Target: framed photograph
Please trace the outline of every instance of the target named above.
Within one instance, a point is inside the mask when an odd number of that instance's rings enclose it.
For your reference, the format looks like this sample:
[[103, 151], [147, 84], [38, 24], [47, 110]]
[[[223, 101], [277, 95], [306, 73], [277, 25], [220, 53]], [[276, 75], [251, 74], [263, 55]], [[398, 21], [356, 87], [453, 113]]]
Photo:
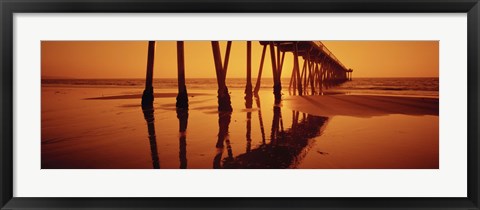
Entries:
[[1, 82], [2, 126], [0, 178], [0, 209], [67, 209], [71, 208], [102, 209], [275, 209], [372, 209], [479, 209], [478, 155], [479, 9], [478, 0], [390, 1], [254, 1], [116, 1], [1, 1]]

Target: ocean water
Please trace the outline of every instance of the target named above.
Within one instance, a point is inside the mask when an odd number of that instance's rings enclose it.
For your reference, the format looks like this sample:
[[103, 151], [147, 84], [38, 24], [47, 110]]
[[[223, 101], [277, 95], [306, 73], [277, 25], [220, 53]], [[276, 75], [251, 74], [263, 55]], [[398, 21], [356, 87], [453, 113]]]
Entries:
[[[348, 81], [340, 85], [326, 89], [326, 91], [349, 94], [369, 94], [392, 95], [430, 96], [435, 97], [439, 96], [439, 78], [355, 78], [351, 81]], [[143, 88], [145, 81], [144, 79], [42, 79], [42, 85], [51, 86], [101, 87]], [[211, 90], [217, 88], [216, 78], [195, 78], [193, 79], [187, 78], [186, 81], [187, 88], [190, 90], [195, 89]], [[159, 89], [177, 89], [177, 79], [154, 79], [153, 84], [154, 88]], [[227, 85], [229, 89], [244, 89], [246, 82], [244, 78], [227, 78]], [[273, 78], [263, 78], [261, 81], [261, 89], [267, 89], [273, 87]], [[283, 77], [282, 82], [283, 88], [282, 92], [289, 95], [288, 87], [291, 80]], [[252, 77], [252, 83], [255, 87], [256, 79]]]

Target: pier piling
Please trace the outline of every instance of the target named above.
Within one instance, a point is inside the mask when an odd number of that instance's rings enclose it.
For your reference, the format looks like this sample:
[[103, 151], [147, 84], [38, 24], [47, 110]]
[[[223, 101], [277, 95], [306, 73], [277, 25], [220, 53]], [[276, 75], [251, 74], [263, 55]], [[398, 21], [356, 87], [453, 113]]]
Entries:
[[269, 45], [270, 49], [270, 53], [272, 65], [272, 70], [274, 83], [273, 90], [274, 95], [276, 104], [280, 102], [281, 100], [281, 83], [280, 78], [279, 65], [277, 65], [277, 61], [276, 60], [278, 59], [275, 53], [274, 44], [274, 42], [270, 42]]
[[225, 82], [228, 65], [228, 61], [230, 53], [231, 44], [231, 40], [227, 43], [227, 47], [225, 59], [223, 66], [221, 56], [219, 42], [217, 41], [212, 41], [211, 44], [212, 44], [212, 48], [214, 59], [216, 73], [218, 89], [218, 110], [221, 111], [233, 111], [233, 109], [231, 105], [230, 96]]
[[178, 71], [177, 69], [178, 89], [178, 94], [176, 98], [176, 107], [179, 108], [184, 109], [188, 109], [188, 96], [186, 87], [185, 82], [185, 73], [184, 42], [182, 41], [177, 41], [177, 63]]
[[247, 58], [246, 77], [246, 83], [245, 92], [246, 108], [252, 108], [253, 100], [253, 96], [251, 78], [251, 68], [252, 54], [251, 41], [247, 41]]
[[152, 107], [153, 105], [154, 98], [153, 83], [153, 74], [154, 64], [155, 48], [156, 42], [154, 41], [149, 41], [148, 44], [148, 52], [147, 63], [146, 78], [145, 89], [142, 96], [142, 107]]
[[261, 79], [262, 75], [263, 67], [266, 51], [267, 45], [264, 45], [263, 47], [261, 59], [259, 67], [259, 69], [256, 84], [254, 89], [254, 93], [258, 98], [258, 94], [260, 87], [261, 83]]
[[[327, 48], [321, 41], [258, 41], [263, 46], [257, 79], [253, 89], [252, 84], [252, 41], [246, 41], [247, 50], [246, 69], [246, 79], [245, 92], [246, 108], [251, 108], [253, 101], [253, 95], [257, 98], [260, 89], [262, 74], [267, 48], [268, 46], [270, 52], [273, 80], [273, 91], [275, 104], [280, 104], [282, 96], [282, 89], [281, 78], [285, 57], [287, 52], [291, 52], [293, 56], [293, 67], [288, 90], [290, 94], [302, 96], [305, 95], [322, 95], [324, 90], [332, 86], [348, 81], [352, 80], [352, 75], [353, 69], [347, 69]], [[218, 110], [222, 112], [231, 112], [232, 110], [230, 95], [226, 83], [226, 76], [228, 69], [232, 41], [227, 41], [225, 56], [223, 60], [220, 50], [220, 45], [218, 41], [211, 41], [216, 76], [218, 88]], [[185, 78], [185, 62], [184, 41], [177, 41], [178, 91], [176, 107], [180, 109], [184, 109], [188, 110], [188, 96]], [[156, 41], [148, 41], [148, 51], [147, 66], [145, 88], [142, 98], [142, 107], [152, 107], [154, 98], [153, 95], [153, 73], [155, 49]], [[303, 58], [303, 64], [301, 70], [299, 58]]]

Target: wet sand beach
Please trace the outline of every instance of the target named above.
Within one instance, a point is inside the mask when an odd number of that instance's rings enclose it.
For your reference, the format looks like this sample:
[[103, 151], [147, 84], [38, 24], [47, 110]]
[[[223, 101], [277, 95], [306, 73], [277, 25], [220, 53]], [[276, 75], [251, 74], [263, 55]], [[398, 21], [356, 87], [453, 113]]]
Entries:
[[282, 104], [275, 106], [271, 88], [261, 89], [258, 100], [253, 101], [253, 108], [246, 108], [243, 89], [230, 89], [233, 109], [231, 114], [218, 112], [216, 89], [193, 89], [189, 91], [189, 111], [177, 111], [175, 105], [176, 89], [155, 89], [154, 110], [142, 110], [140, 103], [142, 88], [109, 88], [42, 85], [42, 169], [162, 169], [263, 168], [345, 169], [363, 168], [368, 169], [439, 169], [438, 151], [439, 147], [439, 134], [438, 97], [419, 97], [341, 94], [317, 96], [283, 96]]

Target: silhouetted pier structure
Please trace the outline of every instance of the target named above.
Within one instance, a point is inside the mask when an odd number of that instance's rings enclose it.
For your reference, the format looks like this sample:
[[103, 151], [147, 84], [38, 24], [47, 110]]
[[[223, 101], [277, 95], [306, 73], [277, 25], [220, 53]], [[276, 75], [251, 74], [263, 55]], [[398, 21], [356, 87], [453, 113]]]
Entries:
[[[281, 79], [286, 53], [292, 53], [294, 62], [288, 90], [292, 95], [316, 95], [323, 94], [323, 90], [352, 79], [352, 69], [347, 69], [321, 41], [259, 41], [263, 45], [257, 79], [254, 88], [252, 82], [252, 41], [247, 41], [246, 64], [245, 108], [249, 109], [253, 108], [253, 95], [257, 106], [262, 142], [260, 146], [252, 149], [251, 126], [252, 115], [251, 111], [247, 111], [246, 137], [247, 145], [246, 152], [235, 157], [230, 143], [229, 128], [233, 109], [231, 105], [230, 97], [226, 81], [230, 56], [232, 41], [227, 41], [225, 55], [221, 54], [219, 41], [211, 41], [212, 51], [218, 88], [218, 123], [219, 129], [215, 146], [217, 151], [213, 161], [213, 168], [284, 168], [295, 167], [303, 157], [310, 144], [310, 139], [321, 134], [321, 130], [329, 118], [303, 114], [300, 121], [298, 111], [293, 111], [292, 126], [286, 130], [283, 124], [281, 109], [280, 105], [282, 94], [282, 88]], [[179, 152], [180, 168], [187, 168], [186, 132], [188, 121], [188, 94], [186, 85], [185, 52], [184, 41], [177, 41], [178, 93], [176, 98], [177, 116], [179, 123]], [[154, 111], [153, 104], [154, 99], [153, 78], [153, 70], [156, 41], [148, 41], [148, 52], [145, 89], [142, 98], [142, 107], [148, 130], [153, 168], [161, 168], [156, 143]], [[258, 93], [260, 89], [266, 53], [269, 53], [274, 83], [273, 90], [275, 101], [270, 138], [271, 142], [267, 143]], [[225, 146], [227, 150], [227, 157], [222, 159]], [[302, 68], [300, 68], [300, 57], [304, 60]]]
[[[347, 69], [321, 41], [260, 41], [261, 45], [269, 47], [272, 64], [272, 68], [274, 79], [274, 93], [276, 101], [281, 100], [281, 77], [285, 55], [286, 52], [293, 53], [294, 63], [288, 91], [296, 95], [321, 94], [323, 91], [323, 87], [329, 88], [327, 87], [350, 80], [353, 70], [351, 69]], [[300, 70], [299, 61], [300, 57], [304, 59], [303, 67]], [[265, 52], [264, 50], [261, 57], [263, 57]], [[261, 79], [260, 75], [257, 79]]]
[[[321, 41], [258, 41], [263, 46], [257, 79], [254, 89], [251, 81], [252, 69], [252, 52], [251, 41], [247, 41], [247, 59], [245, 97], [247, 107], [251, 107], [253, 95], [257, 96], [260, 89], [263, 69], [266, 53], [270, 54], [273, 78], [274, 81], [273, 92], [275, 99], [275, 104], [280, 103], [282, 94], [281, 74], [284, 67], [284, 60], [287, 53], [292, 53], [294, 62], [289, 85], [289, 92], [294, 95], [314, 95], [322, 94], [324, 88], [326, 89], [352, 79], [352, 69], [347, 69]], [[221, 53], [219, 41], [211, 41], [212, 50], [218, 87], [218, 111], [233, 111], [230, 100], [226, 79], [232, 44], [232, 41], [228, 41], [223, 59]], [[182, 109], [188, 109], [188, 97], [187, 88], [185, 84], [185, 66], [184, 41], [177, 41], [178, 93], [176, 107]], [[155, 49], [155, 41], [149, 41], [148, 46], [148, 52], [145, 88], [142, 99], [142, 107], [151, 107], [154, 101], [153, 92], [153, 69]], [[304, 60], [302, 68], [300, 68], [300, 57]]]

